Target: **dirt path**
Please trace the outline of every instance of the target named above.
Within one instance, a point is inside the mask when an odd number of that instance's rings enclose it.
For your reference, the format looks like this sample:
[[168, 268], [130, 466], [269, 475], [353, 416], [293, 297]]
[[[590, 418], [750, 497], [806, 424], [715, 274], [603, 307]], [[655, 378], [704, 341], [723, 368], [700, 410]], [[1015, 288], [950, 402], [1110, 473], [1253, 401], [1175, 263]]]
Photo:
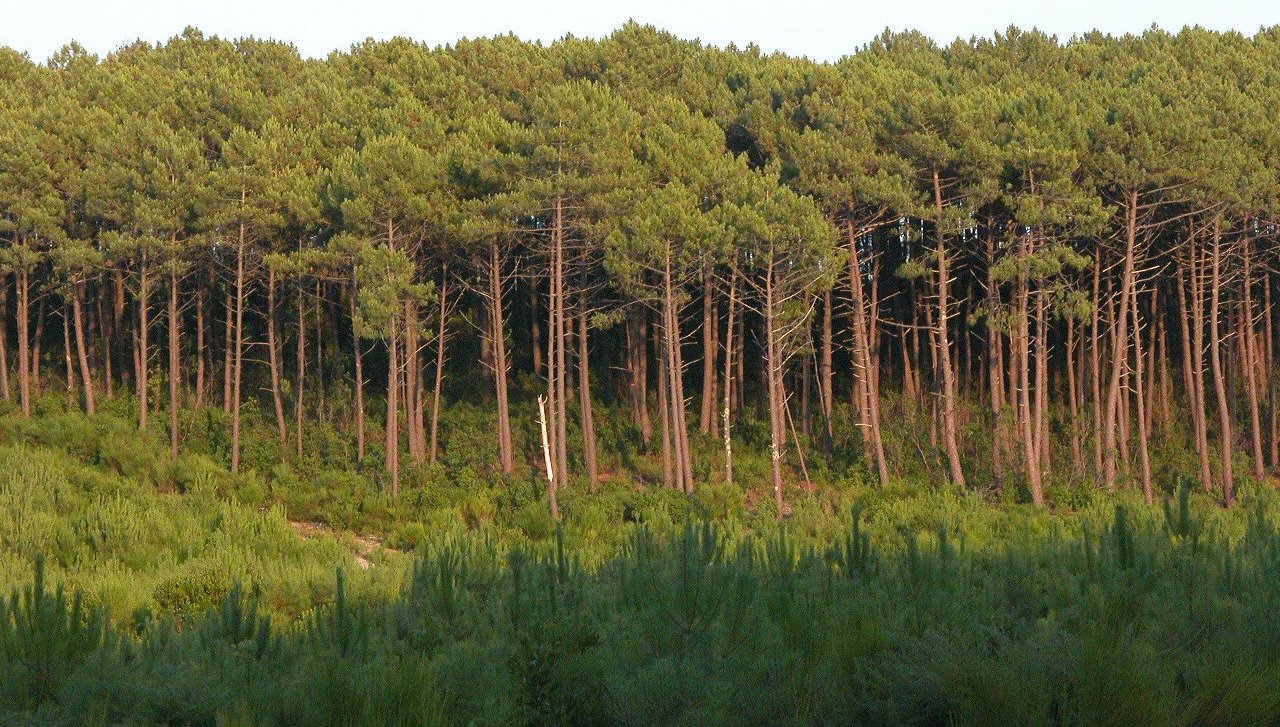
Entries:
[[[385, 548], [382, 539], [369, 535], [354, 534], [353, 538], [356, 546], [354, 556], [354, 561], [361, 570], [367, 570], [373, 566], [372, 556], [378, 551]], [[303, 521], [289, 521], [299, 537], [305, 540], [321, 532], [333, 532], [330, 527], [322, 523]]]

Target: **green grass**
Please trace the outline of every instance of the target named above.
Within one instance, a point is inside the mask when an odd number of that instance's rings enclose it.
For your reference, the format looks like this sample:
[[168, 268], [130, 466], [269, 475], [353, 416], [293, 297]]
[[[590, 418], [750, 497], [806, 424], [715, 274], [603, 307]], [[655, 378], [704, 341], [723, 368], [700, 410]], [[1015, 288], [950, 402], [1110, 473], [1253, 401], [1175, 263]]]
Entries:
[[[563, 494], [561, 523], [551, 522], [539, 483], [527, 474], [503, 482], [477, 461], [456, 459], [412, 474], [399, 500], [384, 496], [375, 470], [283, 457], [271, 468], [231, 476], [198, 437], [177, 462], [167, 461], [162, 440], [134, 431], [119, 411], [89, 417], [52, 410], [30, 420], [0, 417], [0, 589], [0, 692], [0, 723], [19, 725], [373, 725], [396, 724], [541, 725], [759, 724], [764, 725], [1280, 725], [1280, 493], [1246, 481], [1240, 506], [1228, 511], [1186, 488], [1152, 508], [1130, 491], [1107, 497], [1078, 487], [1049, 511], [986, 492], [911, 484], [873, 489], [859, 473], [814, 466], [818, 487], [790, 491], [795, 514], [780, 523], [749, 487], [708, 482], [690, 499], [622, 472], [593, 496], [577, 483]], [[357, 568], [353, 531], [387, 536], [368, 571]], [[249, 428], [253, 446], [276, 451], [270, 432]], [[289, 520], [328, 523], [303, 538]], [[744, 446], [745, 472], [760, 459]]]

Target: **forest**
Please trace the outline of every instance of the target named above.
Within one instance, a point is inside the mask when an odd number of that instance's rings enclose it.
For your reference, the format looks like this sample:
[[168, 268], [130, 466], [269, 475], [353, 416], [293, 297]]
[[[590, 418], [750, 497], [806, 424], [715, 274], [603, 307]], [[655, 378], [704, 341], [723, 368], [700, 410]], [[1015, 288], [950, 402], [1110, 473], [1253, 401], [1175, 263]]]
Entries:
[[533, 43], [508, 35], [435, 47], [398, 37], [307, 60], [285, 41], [209, 37], [193, 28], [159, 45], [140, 41], [99, 58], [73, 43], [42, 63], [0, 47], [0, 588], [15, 589], [0, 601], [0, 721], [19, 724], [1280, 724], [1277, 624], [1280, 438], [1280, 25], [1248, 35], [1199, 29], [1060, 38], [1018, 29], [941, 45], [916, 32], [885, 32], [835, 63], [699, 43], [631, 22], [605, 38]]

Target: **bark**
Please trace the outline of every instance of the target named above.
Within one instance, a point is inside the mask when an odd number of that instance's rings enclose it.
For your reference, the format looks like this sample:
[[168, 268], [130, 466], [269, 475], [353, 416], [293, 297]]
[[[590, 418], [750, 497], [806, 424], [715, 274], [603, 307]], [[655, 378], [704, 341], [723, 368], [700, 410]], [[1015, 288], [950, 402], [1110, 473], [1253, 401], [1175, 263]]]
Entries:
[[19, 268], [17, 275], [17, 322], [19, 397], [22, 413], [28, 418], [31, 414], [30, 361], [31, 356], [29, 336], [30, 286], [29, 272], [24, 265]]
[[206, 367], [206, 335], [205, 312], [205, 290], [201, 287], [197, 290], [196, 301], [196, 326], [197, 362], [195, 404], [197, 409], [203, 408], [206, 403], [207, 376]]
[[1253, 277], [1252, 279], [1250, 239], [1243, 240], [1243, 288], [1240, 303], [1241, 307], [1238, 318], [1238, 326], [1243, 366], [1246, 382], [1246, 396], [1249, 413], [1254, 476], [1260, 483], [1265, 478], [1265, 469], [1261, 417], [1259, 401], [1257, 374], [1259, 357], [1254, 336], [1254, 319], [1252, 295]]
[[949, 288], [950, 282], [949, 256], [942, 232], [943, 226], [943, 205], [939, 172], [935, 169], [933, 174], [935, 211], [937, 216], [935, 228], [937, 239], [937, 298], [938, 318], [936, 330], [936, 345], [937, 363], [940, 375], [941, 405], [943, 437], [950, 470], [951, 482], [958, 487], [964, 487], [965, 481], [957, 440], [957, 425], [955, 383], [951, 360], [950, 342], [948, 333], [950, 314]]
[[597, 490], [599, 482], [597, 455], [597, 445], [595, 433], [591, 396], [588, 336], [587, 303], [585, 294], [581, 294], [578, 317], [578, 344], [579, 348], [578, 363], [581, 428], [584, 446], [584, 462], [587, 471], [589, 490], [593, 495]]
[[150, 349], [149, 344], [150, 270], [147, 250], [143, 249], [141, 257], [138, 300], [138, 329], [136, 333], [138, 344], [135, 366], [136, 376], [135, 387], [139, 410], [139, 428], [146, 430], [148, 423], [149, 404], [148, 400], [149, 380], [148, 368]]
[[356, 324], [357, 304], [356, 284], [354, 279], [351, 283], [350, 296], [350, 311], [352, 323], [352, 338], [355, 380], [354, 393], [355, 398], [353, 415], [357, 440], [357, 462], [363, 462], [366, 450], [364, 398], [363, 355], [363, 349]]
[[11, 401], [11, 392], [8, 355], [8, 302], [9, 280], [8, 275], [3, 275], [0, 279], [0, 393], [6, 401]]
[[278, 444], [283, 445], [287, 439], [287, 428], [281, 383], [281, 358], [276, 297], [277, 282], [275, 269], [268, 269], [268, 300], [265, 315], [267, 327], [267, 341], [273, 408], [276, 424]]
[[439, 422], [445, 361], [447, 356], [447, 340], [448, 336], [447, 323], [449, 292], [448, 269], [446, 264], [442, 276], [436, 336], [436, 353], [430, 435], [429, 461], [434, 463], [438, 455]]
[[168, 332], [169, 423], [170, 433], [170, 455], [173, 460], [177, 459], [179, 451], [180, 378], [181, 374], [180, 357], [181, 323], [179, 319], [178, 296], [178, 280], [176, 268], [171, 267], [169, 271]]
[[732, 487], [733, 481], [732, 428], [732, 396], [730, 383], [733, 362], [735, 317], [737, 305], [738, 281], [738, 269], [735, 263], [731, 275], [726, 331], [724, 373], [724, 392], [722, 432], [725, 456], [725, 465], [726, 483]]
[[[96, 410], [95, 391], [86, 339], [83, 305], [84, 286], [83, 273], [78, 273], [73, 280], [72, 303], [75, 331], [77, 355], [84, 394], [86, 412], [92, 416]], [[2, 345], [0, 345], [0, 368], [7, 369]], [[7, 370], [4, 379], [5, 395], [7, 399]]]
[[296, 454], [300, 459], [303, 455], [304, 443], [305, 396], [306, 352], [306, 309], [303, 285], [299, 282], [296, 293], [296, 303], [298, 322], [298, 335], [296, 351], [296, 367], [294, 391], [295, 435]]
[[1232, 465], [1233, 440], [1232, 425], [1228, 404], [1221, 347], [1222, 340], [1221, 319], [1222, 277], [1221, 270], [1222, 246], [1220, 220], [1215, 219], [1213, 225], [1210, 306], [1210, 357], [1219, 417], [1221, 460], [1222, 499], [1224, 506], [1230, 507], [1235, 501]]
[[833, 294], [828, 289], [823, 296], [823, 314], [821, 332], [819, 362], [819, 384], [821, 411], [823, 427], [822, 434], [822, 445], [824, 453], [830, 453], [832, 448], [833, 430], [832, 420], [834, 401], [833, 370]]
[[502, 268], [498, 242], [495, 238], [491, 246], [490, 269], [490, 306], [489, 323], [490, 321], [494, 364], [493, 374], [497, 406], [500, 463], [504, 474], [511, 474], [514, 469], [514, 451], [510, 421], [508, 382], [509, 363], [506, 349], [504, 313], [504, 287], [502, 281]]
[[845, 227], [848, 250], [849, 281], [852, 298], [853, 358], [853, 376], [855, 392], [855, 404], [864, 445], [864, 457], [876, 470], [881, 485], [886, 485], [890, 479], [884, 450], [880, 419], [880, 394], [870, 351], [870, 326], [867, 319], [867, 307], [863, 289], [862, 270], [857, 237], [851, 221], [846, 220]]
[[711, 273], [704, 269], [703, 274], [702, 317], [702, 387], [699, 420], [699, 432], [705, 436], [711, 434], [715, 416], [716, 362], [716, 339], [715, 330], [717, 325]]
[[1112, 321], [1115, 332], [1104, 432], [1104, 481], [1107, 488], [1114, 492], [1116, 485], [1116, 467], [1117, 421], [1120, 411], [1121, 378], [1126, 367], [1129, 332], [1128, 333], [1130, 296], [1135, 271], [1138, 192], [1130, 191], [1126, 197], [1125, 252], [1120, 292], [1119, 313]]
[[1153, 496], [1148, 441], [1148, 420], [1145, 409], [1144, 388], [1149, 385], [1144, 368], [1142, 345], [1141, 326], [1136, 287], [1131, 289], [1132, 299], [1130, 309], [1132, 316], [1135, 369], [1133, 378], [1135, 383], [1134, 396], [1138, 429], [1139, 457], [1141, 484], [1145, 500], [1149, 504], [1153, 504]]
[[[247, 231], [245, 223], [240, 222], [236, 258], [236, 272], [234, 302], [234, 348], [233, 352], [231, 398], [230, 405], [232, 421], [232, 438], [231, 471], [237, 474], [240, 464], [241, 398], [243, 373], [244, 329], [244, 314], [246, 286], [246, 237]], [[241, 204], [245, 202], [245, 193], [242, 191]]]
[[775, 284], [774, 262], [770, 261], [766, 270], [764, 307], [765, 319], [767, 383], [770, 425], [770, 456], [773, 494], [779, 518], [784, 517], [784, 509], [782, 461], [786, 438], [783, 419], [784, 393], [782, 378], [782, 362], [775, 327]]

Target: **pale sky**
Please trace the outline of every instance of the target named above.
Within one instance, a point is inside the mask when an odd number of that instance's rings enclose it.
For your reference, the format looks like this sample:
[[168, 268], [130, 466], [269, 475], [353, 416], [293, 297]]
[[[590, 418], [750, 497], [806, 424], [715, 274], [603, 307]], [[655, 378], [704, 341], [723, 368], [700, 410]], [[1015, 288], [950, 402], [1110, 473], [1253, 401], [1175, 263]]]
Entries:
[[99, 56], [136, 39], [161, 42], [191, 24], [206, 33], [232, 38], [250, 35], [292, 42], [305, 56], [320, 57], [370, 37], [382, 39], [402, 35], [434, 45], [475, 37], [513, 32], [525, 39], [549, 42], [569, 33], [583, 37], [601, 37], [631, 19], [716, 45], [755, 43], [763, 48], [827, 61], [848, 54], [887, 27], [896, 30], [915, 28], [944, 43], [958, 37], [985, 36], [1009, 26], [1035, 27], [1065, 39], [1094, 28], [1114, 34], [1140, 32], [1154, 24], [1173, 31], [1190, 24], [1254, 34], [1260, 26], [1280, 25], [1280, 0], [950, 0], [735, 0], [652, 0], [648, 2], [614, 3], [605, 0], [371, 0], [365, 2], [326, 0], [221, 0], [217, 2], [183, 2], [179, 0], [0, 0], [0, 44], [26, 52], [40, 62], [73, 38]]

